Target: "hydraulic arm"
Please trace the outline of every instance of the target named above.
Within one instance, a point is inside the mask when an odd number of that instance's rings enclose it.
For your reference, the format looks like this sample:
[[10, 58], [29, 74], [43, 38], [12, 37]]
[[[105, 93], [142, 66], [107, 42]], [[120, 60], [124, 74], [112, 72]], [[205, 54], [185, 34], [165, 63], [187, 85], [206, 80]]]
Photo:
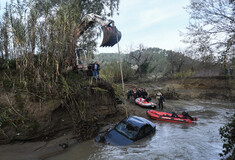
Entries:
[[121, 33], [116, 27], [113, 20], [107, 19], [104, 17], [97, 15], [93, 13], [89, 14], [88, 14], [83, 17], [82, 21], [79, 25], [77, 30], [75, 33], [74, 37], [73, 37], [75, 40], [79, 38], [89, 27], [95, 23], [97, 23], [100, 25], [103, 32], [103, 40], [101, 45], [99, 46], [104, 47], [111, 47], [120, 41], [121, 37]]

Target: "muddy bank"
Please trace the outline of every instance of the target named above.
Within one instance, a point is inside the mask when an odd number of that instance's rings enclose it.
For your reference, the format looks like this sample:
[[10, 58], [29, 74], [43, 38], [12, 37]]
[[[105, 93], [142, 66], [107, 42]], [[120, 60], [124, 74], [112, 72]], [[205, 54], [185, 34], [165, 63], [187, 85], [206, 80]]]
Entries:
[[200, 77], [188, 78], [178, 79], [164, 78], [158, 79], [155, 81], [140, 83], [134, 83], [130, 82], [126, 84], [126, 89], [131, 89], [135, 87], [139, 88], [145, 88], [148, 92], [151, 97], [155, 97], [157, 90], [161, 90], [164, 94], [166, 99], [184, 99], [188, 100], [193, 99], [217, 99], [224, 100], [235, 101], [235, 77], [233, 78], [220, 76], [222, 77]]
[[[11, 112], [6, 115], [3, 120], [0, 132], [0, 144], [12, 143], [16, 141], [29, 141], [48, 140], [56, 138], [61, 136], [68, 132], [73, 130], [76, 134], [77, 138], [82, 139], [87, 139], [94, 136], [99, 128], [98, 122], [102, 122], [109, 116], [116, 114], [117, 110], [116, 108], [114, 91], [111, 85], [106, 83], [99, 82], [99, 83], [86, 89], [86, 92], [81, 100], [78, 100], [78, 104], [71, 104], [66, 106], [61, 99], [56, 99], [47, 101], [40, 103], [30, 100], [30, 96], [25, 96], [22, 98], [24, 102], [23, 108], [21, 110], [18, 110], [16, 102], [14, 93], [5, 93], [0, 96], [1, 107], [4, 109], [11, 108]], [[82, 96], [78, 95], [75, 95], [78, 99]], [[15, 121], [10, 123], [10, 118]]]
[[[78, 143], [83, 141], [73, 129], [72, 127], [71, 130], [66, 132], [67, 131], [60, 131], [60, 137], [59, 135], [51, 137], [50, 138], [52, 139], [33, 141], [14, 141], [14, 143], [7, 144], [3, 145], [0, 145], [0, 159], [15, 160], [43, 160], [49, 157], [51, 157], [62, 153], [67, 151], [74, 145]], [[99, 122], [95, 122], [96, 126], [92, 126], [88, 128], [81, 126], [85, 129], [90, 132], [92, 130], [97, 129], [95, 133], [83, 133], [82, 137], [88, 135], [87, 139], [91, 139], [98, 134], [98, 132], [97, 125], [99, 129], [100, 128], [111, 125], [121, 120], [125, 117], [125, 110], [123, 106], [121, 105], [117, 105], [115, 110], [115, 114], [109, 114], [102, 120], [97, 121]], [[103, 113], [101, 109], [97, 114], [103, 114], [103, 116], [105, 116], [104, 111]], [[66, 144], [67, 147], [65, 148], [62, 147], [63, 144]], [[132, 105], [127, 105], [130, 106], [134, 106]], [[96, 107], [99, 109], [99, 106]], [[132, 112], [131, 110], [129, 113]]]
[[[75, 105], [71, 103], [69, 107], [64, 105], [64, 101], [56, 99], [40, 103], [30, 100], [29, 96], [22, 96], [24, 102], [23, 109], [30, 121], [24, 121], [24, 124], [19, 124], [16, 126], [10, 124], [3, 124], [0, 129], [0, 159], [21, 160], [43, 159], [46, 157], [66, 151], [61, 145], [65, 144], [69, 147], [75, 143], [90, 139], [97, 135], [99, 128], [122, 119], [124, 113], [117, 113], [120, 111], [116, 105], [114, 89], [110, 83], [98, 82], [87, 87], [83, 93], [82, 99]], [[16, 101], [14, 93], [5, 93], [0, 96], [1, 107], [13, 107], [17, 109]], [[82, 95], [75, 95], [79, 99]], [[24, 115], [20, 111], [16, 113]], [[18, 120], [13, 122], [17, 124]]]
[[211, 99], [215, 99], [226, 100], [235, 101], [235, 79], [229, 78], [230, 77], [225, 77], [221, 76], [223, 77], [199, 77], [195, 78], [177, 79], [173, 80], [173, 79], [166, 80], [162, 79], [163, 80], [158, 80], [159, 84], [165, 89], [163, 90], [175, 90], [175, 92], [179, 94], [179, 98], [182, 99]]

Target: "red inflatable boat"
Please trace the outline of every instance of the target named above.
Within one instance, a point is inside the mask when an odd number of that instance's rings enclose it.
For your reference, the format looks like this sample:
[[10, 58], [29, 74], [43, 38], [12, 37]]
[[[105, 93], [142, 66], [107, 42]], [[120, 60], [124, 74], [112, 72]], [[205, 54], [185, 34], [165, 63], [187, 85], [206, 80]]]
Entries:
[[147, 114], [150, 118], [158, 120], [171, 122], [186, 123], [195, 123], [192, 121], [197, 121], [197, 118], [192, 118], [194, 117], [189, 116], [187, 112], [183, 112], [182, 114], [177, 114], [173, 112], [174, 113], [162, 112], [153, 110], [149, 110], [148, 109]]
[[141, 106], [141, 107], [148, 108], [152, 108], [152, 109], [156, 108], [157, 105], [154, 103], [146, 101], [146, 99], [142, 98], [137, 98], [136, 100], [135, 98], [135, 103]]

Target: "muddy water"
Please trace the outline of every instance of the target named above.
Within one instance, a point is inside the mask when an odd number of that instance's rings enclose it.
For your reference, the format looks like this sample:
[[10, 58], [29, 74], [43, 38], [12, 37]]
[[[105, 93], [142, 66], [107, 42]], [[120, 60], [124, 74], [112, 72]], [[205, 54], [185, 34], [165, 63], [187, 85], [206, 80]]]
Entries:
[[226, 123], [235, 111], [235, 104], [225, 102], [205, 101], [193, 100], [195, 101], [168, 101], [169, 106], [173, 106], [173, 110], [181, 112], [186, 109], [192, 116], [196, 116], [199, 121], [195, 124], [182, 124], [166, 122], [161, 122], [152, 120], [156, 125], [157, 130], [155, 134], [151, 136], [138, 141], [131, 145], [127, 146], [114, 146], [97, 143], [92, 140], [73, 146], [66, 152], [46, 160], [111, 160], [109, 159], [116, 160], [122, 159], [129, 160], [144, 160], [142, 159], [151, 160], [219, 160], [220, 158], [218, 154], [222, 151], [222, 141], [221, 141], [218, 129]]

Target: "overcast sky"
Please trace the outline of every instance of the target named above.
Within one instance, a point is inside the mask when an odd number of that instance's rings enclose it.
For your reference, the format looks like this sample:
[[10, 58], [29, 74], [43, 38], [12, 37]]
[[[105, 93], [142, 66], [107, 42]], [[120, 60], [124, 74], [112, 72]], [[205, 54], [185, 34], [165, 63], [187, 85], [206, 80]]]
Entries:
[[[179, 36], [179, 31], [184, 31], [188, 24], [189, 18], [189, 14], [182, 8], [189, 4], [190, 0], [120, 0], [119, 15], [115, 15], [112, 19], [114, 20], [117, 27], [122, 34], [122, 37], [119, 44], [121, 52], [125, 52], [131, 49], [137, 49], [138, 44], [142, 44], [146, 47], [157, 47], [163, 49], [172, 50], [176, 50], [184, 48], [185, 44], [180, 41], [183, 38]], [[104, 48], [98, 46], [98, 53], [112, 53], [118, 51], [117, 45], [113, 46]], [[2, 11], [5, 5], [5, 2], [11, 0], [1, 0], [0, 2]], [[100, 45], [102, 41], [102, 36], [98, 41], [99, 45]]]
[[[179, 31], [184, 31], [188, 24], [189, 18], [189, 14], [182, 8], [189, 4], [190, 0], [121, 0], [119, 8], [120, 12], [120, 16], [114, 16], [113, 19], [117, 27], [122, 33], [122, 38], [120, 41], [120, 47], [122, 52], [125, 52], [126, 50], [135, 49], [139, 44], [143, 44], [146, 47], [156, 47], [169, 50], [178, 50], [179, 48], [183, 49], [185, 45], [180, 40], [183, 38], [179, 36]], [[99, 52], [117, 52], [117, 44], [111, 48], [98, 48]], [[101, 44], [101, 39], [99, 41]]]

